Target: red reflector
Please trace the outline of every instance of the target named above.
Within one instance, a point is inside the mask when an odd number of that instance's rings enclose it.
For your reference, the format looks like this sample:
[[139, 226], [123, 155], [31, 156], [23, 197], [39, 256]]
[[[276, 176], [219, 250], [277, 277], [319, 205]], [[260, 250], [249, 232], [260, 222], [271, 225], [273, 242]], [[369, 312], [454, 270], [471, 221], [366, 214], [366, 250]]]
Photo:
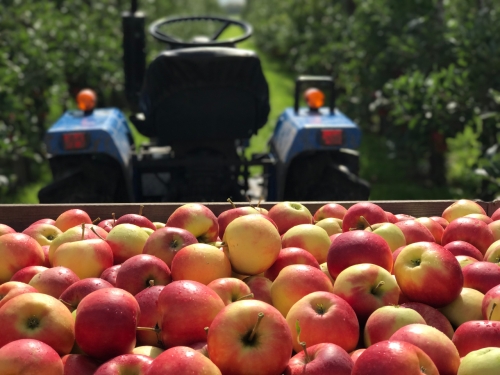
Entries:
[[86, 133], [82, 132], [74, 132], [70, 133], [66, 133], [62, 135], [63, 139], [63, 146], [65, 150], [76, 150], [83, 149], [87, 147], [87, 140]]
[[321, 143], [324, 145], [330, 146], [337, 145], [342, 145], [343, 139], [342, 140], [342, 135], [343, 131], [338, 129], [325, 129], [321, 130]]

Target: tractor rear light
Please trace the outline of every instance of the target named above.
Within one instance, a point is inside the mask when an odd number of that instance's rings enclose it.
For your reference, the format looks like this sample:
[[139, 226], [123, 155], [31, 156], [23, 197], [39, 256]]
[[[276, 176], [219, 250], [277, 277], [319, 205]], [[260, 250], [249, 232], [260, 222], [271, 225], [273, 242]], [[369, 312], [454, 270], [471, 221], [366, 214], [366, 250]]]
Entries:
[[338, 146], [342, 145], [343, 141], [343, 131], [339, 129], [322, 129], [320, 132], [320, 142], [322, 145], [329, 146]]
[[87, 133], [83, 132], [72, 132], [70, 133], [64, 133], [62, 136], [63, 142], [63, 146], [64, 150], [79, 150], [87, 148], [88, 142]]
[[320, 90], [316, 88], [310, 88], [304, 92], [304, 98], [307, 104], [311, 111], [316, 111], [324, 105], [325, 96], [323, 92]]

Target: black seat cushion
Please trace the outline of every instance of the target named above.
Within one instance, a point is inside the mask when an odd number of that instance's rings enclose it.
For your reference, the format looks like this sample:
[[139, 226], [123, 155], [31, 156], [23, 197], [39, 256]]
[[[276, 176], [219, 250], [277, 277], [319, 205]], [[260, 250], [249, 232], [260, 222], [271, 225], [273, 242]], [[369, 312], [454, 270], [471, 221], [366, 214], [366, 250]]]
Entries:
[[141, 99], [141, 105], [146, 118], [146, 123], [143, 131], [147, 136], [156, 136], [161, 144], [169, 144], [194, 140], [248, 139], [266, 123], [270, 108], [268, 86], [264, 76], [258, 56], [252, 51], [220, 47], [201, 47], [168, 51], [162, 53], [151, 63], [147, 71]]

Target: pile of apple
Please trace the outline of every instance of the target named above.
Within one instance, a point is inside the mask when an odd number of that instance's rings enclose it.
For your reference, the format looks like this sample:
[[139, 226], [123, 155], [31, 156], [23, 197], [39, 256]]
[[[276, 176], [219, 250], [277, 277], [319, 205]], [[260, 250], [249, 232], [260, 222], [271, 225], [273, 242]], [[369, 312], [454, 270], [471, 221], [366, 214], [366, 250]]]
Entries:
[[280, 202], [268, 210], [253, 206], [228, 209], [216, 217], [207, 206], [195, 203], [179, 206], [164, 223], [152, 222], [141, 212], [94, 223], [86, 212], [78, 209], [68, 210], [55, 219], [41, 219], [19, 233], [5, 224], [0, 224], [0, 374], [73, 375], [249, 374], [356, 375], [401, 374], [500, 375], [500, 210], [489, 217], [480, 205], [470, 200], [459, 200], [445, 209], [441, 216], [416, 218], [403, 213], [394, 215], [372, 202], [359, 202], [347, 208], [337, 203], [325, 204], [313, 214], [301, 203]]

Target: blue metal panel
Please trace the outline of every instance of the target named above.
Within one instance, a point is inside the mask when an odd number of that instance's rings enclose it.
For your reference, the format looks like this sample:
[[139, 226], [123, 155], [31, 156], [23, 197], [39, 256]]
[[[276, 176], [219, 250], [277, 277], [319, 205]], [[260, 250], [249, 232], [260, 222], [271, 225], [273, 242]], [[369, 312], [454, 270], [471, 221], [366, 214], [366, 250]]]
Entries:
[[[85, 115], [80, 111], [67, 111], [48, 131], [45, 137], [45, 141], [48, 153], [54, 156], [61, 155], [77, 154], [102, 153], [110, 155], [114, 158], [124, 167], [128, 167], [131, 160], [132, 152], [130, 142], [131, 132], [125, 117], [121, 111], [115, 108], [108, 108], [106, 109], [95, 109], [91, 115]], [[80, 150], [67, 150], [63, 149], [62, 134], [70, 132], [83, 132], [87, 133], [89, 143], [87, 148]]]
[[[307, 108], [300, 109], [299, 113], [295, 114], [293, 108], [287, 108], [280, 117], [276, 126], [272, 140], [273, 145], [279, 159], [282, 163], [287, 163], [300, 153], [311, 150], [318, 151], [326, 151], [341, 148], [355, 149], [359, 148], [361, 140], [361, 131], [356, 124], [338, 110], [336, 110], [332, 116], [327, 108], [322, 108], [318, 114], [311, 114]], [[320, 143], [320, 133], [322, 129], [343, 129], [343, 141], [342, 145], [336, 146], [325, 146]]]

